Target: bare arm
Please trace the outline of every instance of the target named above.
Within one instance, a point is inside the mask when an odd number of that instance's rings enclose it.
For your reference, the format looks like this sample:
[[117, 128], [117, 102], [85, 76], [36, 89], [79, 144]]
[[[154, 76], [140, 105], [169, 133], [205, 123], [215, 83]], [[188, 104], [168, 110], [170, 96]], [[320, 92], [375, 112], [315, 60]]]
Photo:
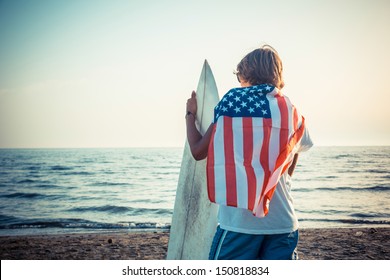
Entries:
[[290, 166], [288, 170], [288, 173], [291, 177], [295, 169], [297, 162], [298, 158], [298, 154], [295, 154], [291, 165]]
[[196, 127], [195, 122], [195, 118], [197, 110], [196, 99], [196, 95], [195, 91], [193, 91], [190, 99], [187, 100], [187, 112], [191, 112], [186, 117], [187, 137], [188, 141], [193, 157], [197, 160], [201, 160], [207, 157], [208, 148], [210, 141], [212, 133], [212, 129], [213, 125], [211, 124], [205, 134], [202, 136]]

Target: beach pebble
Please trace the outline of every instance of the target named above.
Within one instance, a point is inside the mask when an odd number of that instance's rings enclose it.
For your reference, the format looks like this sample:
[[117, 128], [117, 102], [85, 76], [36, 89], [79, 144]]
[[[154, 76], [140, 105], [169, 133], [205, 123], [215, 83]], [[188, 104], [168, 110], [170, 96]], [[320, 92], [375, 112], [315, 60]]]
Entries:
[[358, 233], [357, 231], [355, 235], [358, 236], [362, 236], [363, 234], [363, 232], [362, 231], [358, 231]]
[[108, 243], [112, 244], [111, 243], [113, 242], [111, 238], [109, 240], [108, 238]]

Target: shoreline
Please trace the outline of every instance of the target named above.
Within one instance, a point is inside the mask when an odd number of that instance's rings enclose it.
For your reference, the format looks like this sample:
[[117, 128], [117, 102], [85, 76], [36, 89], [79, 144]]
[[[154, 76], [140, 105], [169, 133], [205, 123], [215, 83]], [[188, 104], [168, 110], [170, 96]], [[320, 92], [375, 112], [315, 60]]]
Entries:
[[[0, 236], [0, 260], [165, 260], [169, 238], [169, 232], [149, 231], [132, 232], [75, 233], [63, 234]], [[390, 260], [390, 227], [356, 227], [354, 228], [308, 228], [300, 229], [300, 235], [297, 249], [300, 260]]]

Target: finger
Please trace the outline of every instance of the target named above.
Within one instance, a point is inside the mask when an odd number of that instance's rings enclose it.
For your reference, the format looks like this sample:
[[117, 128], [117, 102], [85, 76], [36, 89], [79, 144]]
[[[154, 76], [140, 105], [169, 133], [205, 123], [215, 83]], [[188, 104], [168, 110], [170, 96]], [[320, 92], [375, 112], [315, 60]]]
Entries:
[[196, 92], [194, 91], [192, 91], [191, 98], [196, 98]]

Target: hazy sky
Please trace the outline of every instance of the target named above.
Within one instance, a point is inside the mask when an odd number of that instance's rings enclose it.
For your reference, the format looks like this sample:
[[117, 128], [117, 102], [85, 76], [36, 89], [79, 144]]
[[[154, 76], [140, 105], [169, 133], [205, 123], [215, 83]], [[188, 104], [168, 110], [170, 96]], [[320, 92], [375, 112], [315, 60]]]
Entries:
[[214, 73], [221, 97], [229, 88], [240, 86], [232, 72], [243, 56], [262, 44], [268, 43], [277, 49], [284, 63], [285, 93], [306, 118], [311, 135], [316, 145], [390, 145], [390, 86], [389, 82], [390, 50], [390, 1], [267, 1], [257, 0], [211, 1], [146, 0], [138, 1], [84, 1], [80, 0], [48, 1], [0, 0], [0, 147], [122, 147], [145, 146], [183, 146], [185, 139], [185, 102], [197, 84], [204, 59], [208, 60]]

